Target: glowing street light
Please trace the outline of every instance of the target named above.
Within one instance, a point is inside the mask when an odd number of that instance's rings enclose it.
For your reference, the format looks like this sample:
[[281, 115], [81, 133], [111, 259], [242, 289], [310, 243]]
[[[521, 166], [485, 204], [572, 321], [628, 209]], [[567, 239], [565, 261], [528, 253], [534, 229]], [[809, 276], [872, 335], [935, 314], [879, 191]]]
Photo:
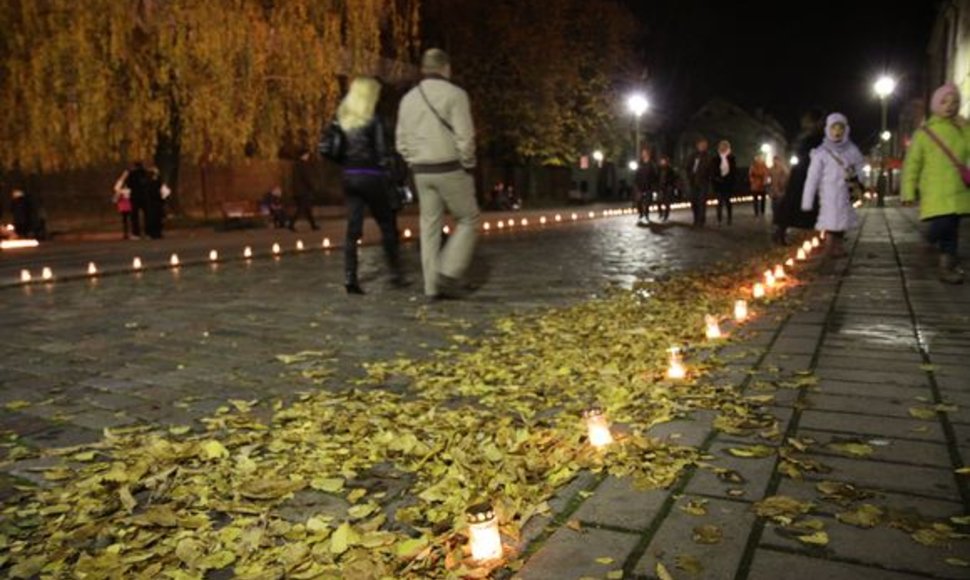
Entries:
[[632, 171], [637, 171], [639, 167], [639, 165], [637, 161], [630, 161], [628, 164], [628, 168]]
[[593, 152], [592, 157], [599, 167], [602, 167], [603, 162], [605, 157], [604, 158], [604, 154], [601, 150], [597, 150]]
[[800, 161], [797, 155], [792, 155], [789, 160], [789, 164], [793, 167], [798, 165]]
[[887, 142], [888, 143], [892, 138], [892, 134], [889, 130], [885, 130], [881, 132], [880, 137], [883, 142]]
[[627, 107], [634, 116], [636, 125], [635, 128], [636, 156], [638, 160], [641, 154], [640, 133], [640, 119], [649, 107], [649, 103], [644, 95], [640, 93], [634, 93], [627, 98]]

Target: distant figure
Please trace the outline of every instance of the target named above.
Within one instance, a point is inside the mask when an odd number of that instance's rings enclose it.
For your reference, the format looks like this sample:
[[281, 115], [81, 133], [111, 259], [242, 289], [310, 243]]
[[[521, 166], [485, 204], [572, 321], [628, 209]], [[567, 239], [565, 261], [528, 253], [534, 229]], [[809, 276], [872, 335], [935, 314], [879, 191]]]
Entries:
[[765, 215], [766, 203], [766, 196], [767, 188], [770, 177], [770, 173], [763, 153], [755, 156], [748, 173], [750, 191], [753, 198], [754, 214], [756, 217]]
[[279, 185], [275, 185], [270, 191], [265, 194], [261, 203], [262, 207], [265, 208], [266, 215], [270, 217], [275, 228], [280, 228], [287, 227], [287, 217], [286, 215], [282, 189]]
[[789, 179], [789, 169], [785, 160], [780, 156], [776, 155], [773, 159], [773, 164], [769, 171], [768, 194], [771, 200], [772, 213], [774, 217], [779, 211], [779, 206], [787, 187]]
[[732, 198], [734, 191], [737, 169], [735, 156], [733, 155], [730, 142], [722, 139], [719, 144], [713, 172], [712, 185], [717, 198], [717, 214], [718, 224], [722, 224], [722, 213], [726, 210], [726, 218], [728, 226], [732, 224]]
[[814, 229], [828, 232], [826, 240], [828, 255], [837, 258], [846, 255], [843, 242], [846, 231], [857, 226], [858, 217], [850, 199], [850, 186], [857, 181], [864, 164], [864, 159], [860, 151], [850, 139], [850, 128], [846, 117], [838, 112], [827, 116], [824, 142], [811, 152], [811, 158], [801, 204], [803, 212], [812, 209], [817, 195], [819, 200], [820, 212]]
[[310, 159], [310, 150], [301, 151], [294, 166], [293, 177], [293, 195], [296, 208], [288, 226], [291, 231], [296, 231], [295, 225], [298, 219], [305, 216], [313, 231], [319, 230], [314, 218], [312, 204], [315, 187], [314, 167]]
[[486, 206], [488, 209], [495, 210], [501, 209], [503, 205], [505, 197], [505, 184], [499, 180], [490, 192], [490, 198], [486, 200]]
[[112, 200], [122, 220], [123, 239], [126, 240], [130, 239], [130, 226], [132, 206], [130, 197], [132, 192], [124, 185], [128, 175], [128, 170], [126, 169], [115, 183]]
[[914, 201], [919, 191], [920, 218], [928, 224], [927, 240], [940, 251], [939, 262], [939, 277], [945, 284], [961, 284], [964, 280], [965, 274], [958, 261], [958, 238], [961, 216], [970, 214], [970, 184], [964, 179], [962, 167], [970, 155], [970, 131], [965, 120], [958, 115], [960, 107], [960, 93], [954, 84], [945, 84], [935, 91], [931, 100], [931, 116], [921, 128], [914, 133], [903, 167], [902, 200], [908, 203]]
[[675, 170], [667, 156], [662, 156], [659, 165], [658, 188], [659, 193], [658, 206], [658, 211], [661, 221], [666, 222], [669, 220], [671, 205], [674, 200], [675, 194], [677, 187], [677, 175]]
[[773, 215], [773, 221], [775, 225], [774, 240], [779, 245], [787, 245], [787, 232], [788, 228], [810, 229], [814, 227], [818, 213], [816, 208], [806, 211], [801, 210], [802, 195], [807, 174], [811, 151], [821, 144], [824, 137], [822, 112], [816, 109], [811, 109], [803, 114], [800, 120], [801, 131], [794, 141], [793, 151], [797, 162], [792, 165], [785, 190], [778, 203]]
[[148, 215], [148, 192], [150, 176], [142, 161], [135, 161], [132, 167], [128, 172], [123, 185], [123, 189], [128, 189], [131, 205], [131, 238], [140, 239], [143, 234], [143, 223], [147, 229]]
[[638, 211], [638, 226], [650, 226], [650, 219], [649, 214], [654, 194], [659, 186], [659, 174], [657, 164], [652, 160], [650, 151], [645, 149], [641, 153], [641, 157], [634, 176], [635, 195]]
[[[385, 257], [392, 275], [391, 283], [400, 287], [406, 284], [401, 267], [396, 217], [390, 201], [391, 181], [388, 172], [392, 162], [383, 121], [375, 112], [382, 88], [376, 78], [358, 77], [352, 81], [348, 92], [338, 108], [335, 122], [331, 124], [320, 145], [320, 151], [324, 156], [341, 159], [343, 171], [343, 186], [347, 208], [347, 226], [344, 247], [345, 289], [348, 294], [361, 295], [365, 293], [359, 284], [357, 243], [363, 236], [364, 210], [368, 209], [380, 228]], [[343, 151], [340, 155], [333, 154], [332, 149], [337, 142], [342, 143]]]
[[693, 216], [693, 226], [698, 227], [704, 227], [706, 220], [706, 203], [710, 191], [714, 161], [708, 152], [709, 144], [706, 138], [700, 137], [695, 144], [696, 150], [688, 157], [684, 170], [685, 179], [688, 187], [688, 194]]
[[[449, 55], [440, 49], [430, 49], [422, 56], [421, 69], [423, 79], [405, 95], [400, 104], [396, 134], [397, 148], [413, 172], [420, 204], [421, 250], [425, 295], [431, 299], [457, 297], [460, 284], [472, 260], [480, 214], [475, 195], [474, 171], [476, 164], [474, 129], [467, 92], [450, 82], [451, 68]], [[456, 218], [456, 228], [442, 249], [441, 241], [444, 214], [446, 210]]]
[[165, 201], [170, 193], [168, 186], [163, 181], [158, 167], [151, 167], [148, 172], [146, 207], [146, 214], [145, 233], [152, 239], [161, 239], [163, 235], [163, 225], [165, 217]]

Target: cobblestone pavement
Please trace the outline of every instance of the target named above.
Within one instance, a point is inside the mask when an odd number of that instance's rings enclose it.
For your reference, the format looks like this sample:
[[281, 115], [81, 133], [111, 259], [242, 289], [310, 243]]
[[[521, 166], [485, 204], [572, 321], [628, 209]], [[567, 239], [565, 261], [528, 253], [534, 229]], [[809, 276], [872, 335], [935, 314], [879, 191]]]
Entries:
[[[483, 238], [472, 277], [482, 286], [465, 300], [425, 305], [418, 287], [394, 291], [384, 281], [378, 248], [362, 249], [364, 298], [343, 295], [340, 252], [309, 252], [254, 260], [0, 289], [0, 430], [16, 433], [25, 444], [42, 447], [71, 445], [97, 440], [103, 428], [137, 423], [184, 424], [211, 414], [229, 399], [287, 398], [307, 389], [338, 387], [361, 373], [360, 363], [398, 356], [421, 357], [448, 343], [451, 334], [482, 335], [497, 316], [583, 301], [609, 288], [764, 252], [768, 247], [766, 224], [748, 216], [737, 217], [735, 227], [691, 230], [686, 212], [676, 212], [673, 224], [637, 229], [631, 216], [491, 232]], [[778, 390], [771, 405], [787, 438], [812, 438], [824, 444], [845, 437], [867, 441], [875, 451], [864, 459], [824, 454], [817, 458], [834, 470], [823, 477], [879, 491], [881, 504], [941, 518], [968, 513], [967, 480], [953, 473], [970, 459], [970, 286], [946, 287], [937, 282], [920, 243], [913, 215], [908, 209], [869, 210], [850, 256], [805, 288], [800, 311], [755, 322], [753, 339], [725, 349], [757, 353], [736, 360], [718, 380], [749, 391], [770, 367], [784, 374], [811, 369], [821, 380], [816, 390]], [[968, 570], [945, 562], [946, 557], [970, 560], [967, 541], [954, 543], [947, 549], [926, 547], [887, 527], [864, 530], [835, 522], [832, 506], [817, 505], [817, 515], [826, 521], [832, 542], [823, 549], [788, 539], [751, 512], [751, 502], [776, 494], [815, 499], [815, 473], [800, 481], [778, 476], [776, 458], [740, 459], [724, 452], [739, 441], [711, 429], [712, 416], [696, 412], [694, 417], [658, 426], [654, 434], [705, 447], [717, 465], [737, 470], [747, 483], [726, 485], [704, 471], [690, 472], [670, 490], [635, 492], [626, 481], [585, 476], [574, 481], [554, 502], [555, 515], [531, 525], [532, 555], [519, 576], [542, 579], [600, 577], [622, 567], [628, 577], [654, 577], [657, 561], [681, 579], [686, 555], [703, 569], [694, 578], [968, 578]], [[275, 356], [308, 350], [331, 353], [337, 371], [317, 384], [295, 376]], [[130, 261], [130, 245], [102, 245], [58, 249], [58, 260], [82, 265], [94, 250], [106, 264]], [[152, 249], [159, 262], [172, 250], [204, 257], [211, 239], [162, 241]], [[720, 525], [724, 538], [716, 545], [693, 543], [693, 528], [703, 524]], [[707, 500], [707, 516], [691, 516], [678, 508], [694, 497]], [[910, 407], [956, 404], [926, 420], [911, 416]], [[417, 248], [413, 242], [406, 249], [415, 283], [419, 280]], [[7, 466], [13, 475], [31, 478], [30, 461]], [[22, 266], [0, 256], [0, 278]], [[239, 250], [240, 238], [222, 238], [223, 247]], [[582, 533], [563, 524], [579, 519]], [[287, 234], [280, 244], [292, 245], [297, 237]]]

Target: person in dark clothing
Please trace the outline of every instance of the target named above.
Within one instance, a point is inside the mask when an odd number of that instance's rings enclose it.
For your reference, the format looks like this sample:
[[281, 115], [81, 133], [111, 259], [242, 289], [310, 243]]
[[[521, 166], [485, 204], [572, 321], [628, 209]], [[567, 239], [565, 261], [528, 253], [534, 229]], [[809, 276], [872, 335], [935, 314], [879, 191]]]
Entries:
[[749, 169], [748, 177], [750, 189], [753, 200], [754, 212], [755, 216], [764, 216], [766, 208], [766, 198], [768, 185], [770, 178], [770, 172], [764, 154], [758, 154]]
[[271, 218], [275, 228], [280, 228], [287, 227], [287, 218], [285, 212], [285, 207], [283, 201], [282, 190], [279, 185], [275, 185], [271, 191], [266, 193], [262, 201], [262, 204], [266, 212]]
[[712, 170], [714, 161], [708, 152], [709, 145], [707, 139], [702, 137], [696, 143], [696, 151], [689, 156], [685, 165], [684, 175], [688, 188], [688, 194], [693, 216], [693, 226], [702, 227], [706, 224], [706, 206], [707, 198], [711, 188]]
[[653, 161], [649, 150], [644, 150], [641, 154], [641, 158], [636, 170], [634, 178], [635, 192], [639, 216], [637, 226], [645, 226], [650, 224], [649, 214], [654, 194], [657, 190], [659, 185], [659, 174], [657, 164]]
[[737, 171], [736, 159], [731, 150], [731, 143], [723, 139], [719, 144], [713, 172], [712, 184], [717, 200], [717, 223], [721, 225], [725, 209], [728, 226], [732, 224], [732, 197], [734, 193]]
[[123, 187], [130, 192], [131, 214], [131, 230], [132, 238], [138, 239], [143, 235], [142, 223], [147, 227], [148, 219], [148, 206], [150, 174], [141, 161], [136, 161], [125, 179]]
[[385, 257], [392, 275], [391, 283], [398, 287], [406, 285], [401, 265], [396, 215], [391, 206], [390, 195], [391, 182], [388, 172], [392, 162], [392, 154], [388, 146], [383, 122], [375, 113], [381, 87], [377, 80], [369, 77], [358, 77], [352, 81], [349, 91], [339, 106], [335, 121], [329, 126], [319, 146], [320, 154], [339, 162], [343, 169], [343, 185], [347, 206], [347, 227], [344, 247], [345, 269], [345, 288], [348, 294], [365, 294], [359, 283], [357, 242], [363, 235], [364, 209], [368, 209], [380, 227]]
[[818, 207], [809, 212], [801, 211], [801, 204], [804, 187], [806, 181], [811, 151], [822, 144], [824, 137], [824, 115], [820, 110], [812, 109], [803, 114], [801, 121], [801, 131], [796, 139], [792, 150], [797, 160], [791, 164], [789, 178], [783, 195], [778, 201], [777, 208], [773, 215], [774, 231], [773, 238], [775, 242], [781, 245], [787, 244], [787, 228], [814, 229], [818, 216]]
[[145, 234], [152, 239], [160, 239], [163, 237], [164, 207], [164, 200], [165, 196], [163, 191], [167, 189], [162, 179], [159, 169], [155, 166], [148, 170], [147, 193], [145, 209]]
[[312, 205], [313, 195], [315, 188], [314, 168], [310, 160], [310, 152], [308, 150], [302, 152], [295, 164], [293, 178], [293, 191], [296, 208], [293, 216], [290, 220], [289, 227], [290, 231], [296, 231], [295, 224], [298, 219], [305, 216], [314, 232], [319, 229], [314, 219]]
[[668, 156], [661, 157], [658, 169], [658, 190], [659, 194], [658, 207], [659, 218], [664, 222], [669, 220], [671, 205], [674, 199], [675, 192], [677, 185], [677, 176], [674, 167], [671, 165]]

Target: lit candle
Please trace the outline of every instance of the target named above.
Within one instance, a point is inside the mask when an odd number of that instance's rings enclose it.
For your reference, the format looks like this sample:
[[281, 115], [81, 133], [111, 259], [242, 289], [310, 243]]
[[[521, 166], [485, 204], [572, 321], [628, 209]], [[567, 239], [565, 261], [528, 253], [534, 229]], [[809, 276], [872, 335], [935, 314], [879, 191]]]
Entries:
[[218, 252], [215, 250], [211, 250], [209, 254], [209, 258], [210, 262], [217, 262], [219, 258], [218, 256]]
[[504, 227], [504, 222], [500, 220], [497, 223], [498, 230], [499, 229], [503, 229]]
[[138, 256], [133, 259], [132, 265], [132, 269], [135, 270], [141, 270], [143, 266], [141, 260]]
[[686, 377], [686, 370], [683, 365], [680, 347], [675, 346], [668, 349], [669, 357], [669, 367], [667, 373], [667, 377], [671, 379], [682, 379]]
[[742, 322], [746, 320], [748, 316], [748, 311], [747, 302], [742, 299], [735, 301], [734, 310], [734, 314], [736, 322]]
[[578, 215], [576, 213], [572, 213], [571, 215], [571, 219], [574, 221], [576, 221], [578, 219]]
[[547, 223], [547, 219], [545, 216], [541, 216], [540, 219], [540, 223], [541, 225], [545, 225]]
[[170, 259], [170, 263], [171, 267], [179, 267], [180, 263], [180, 262], [179, 258], [177, 254], [173, 253]]
[[777, 280], [782, 280], [786, 278], [786, 273], [782, 265], [779, 264], [775, 266], [774, 273], [774, 278]]
[[712, 340], [721, 338], [721, 333], [718, 319], [712, 315], [705, 315], [706, 333], [707, 339]]
[[515, 223], [514, 219], [509, 219], [507, 223], [508, 227], [512, 227], [516, 224]]
[[27, 283], [31, 282], [32, 278], [31, 273], [26, 269], [22, 269], [20, 275], [20, 281], [23, 283]]
[[826, 236], [826, 231], [824, 230], [822, 230], [819, 235], [819, 236], [821, 240], [825, 240]]
[[556, 214], [554, 220], [558, 223], [562, 221], [562, 217], [561, 214]]
[[274, 243], [272, 247], [272, 252], [274, 255], [278, 255], [281, 253], [281, 249], [279, 244], [278, 243]]
[[525, 218], [523, 218], [520, 223], [521, 226], [528, 226], [528, 220]]
[[251, 247], [247, 246], [246, 245], [243, 252], [244, 258], [248, 259], [252, 258], [253, 255]]
[[802, 248], [799, 248], [796, 255], [798, 261], [804, 261], [807, 259], [807, 255], [806, 251]]
[[765, 290], [764, 286], [760, 283], [755, 283], [753, 289], [753, 298], [763, 298], [765, 295]]
[[592, 211], [588, 213], [588, 217], [591, 219], [593, 219], [595, 216], [595, 212], [592, 212]]
[[443, 228], [443, 233], [446, 235], [450, 234], [450, 227], [446, 225]]
[[303, 251], [305, 248], [304, 242], [302, 240], [298, 240], [296, 243], [296, 250], [299, 251]]
[[90, 276], [97, 276], [98, 274], [98, 270], [95, 263], [93, 262], [89, 262], [87, 270], [87, 274]]
[[503, 552], [497, 517], [490, 504], [481, 504], [470, 508], [466, 512], [469, 524], [469, 542], [473, 560], [484, 561], [500, 558]]
[[812, 246], [811, 242], [806, 240], [803, 244], [802, 247], [806, 254], [810, 252], [812, 250]]
[[42, 279], [46, 281], [52, 280], [53, 278], [53, 274], [51, 268], [48, 267], [44, 267], [42, 271]]
[[820, 245], [820, 241], [818, 237], [814, 237], [811, 241], [811, 246], [814, 248], [818, 248]]
[[786, 266], [790, 268], [793, 268], [795, 264], [795, 263], [794, 259], [790, 258], [788, 258], [785, 263]]
[[766, 287], [770, 289], [775, 287], [775, 278], [771, 271], [766, 271], [764, 274], [764, 283]]
[[483, 226], [483, 230], [486, 231], [490, 231], [491, 227], [489, 222], [484, 222]]
[[588, 432], [589, 443], [596, 448], [601, 448], [612, 443], [613, 439], [607, 419], [602, 409], [596, 408], [592, 408], [584, 413]]
[[329, 239], [330, 238], [324, 238], [322, 243], [322, 247], [325, 248], [329, 249], [331, 247], [331, 243]]

